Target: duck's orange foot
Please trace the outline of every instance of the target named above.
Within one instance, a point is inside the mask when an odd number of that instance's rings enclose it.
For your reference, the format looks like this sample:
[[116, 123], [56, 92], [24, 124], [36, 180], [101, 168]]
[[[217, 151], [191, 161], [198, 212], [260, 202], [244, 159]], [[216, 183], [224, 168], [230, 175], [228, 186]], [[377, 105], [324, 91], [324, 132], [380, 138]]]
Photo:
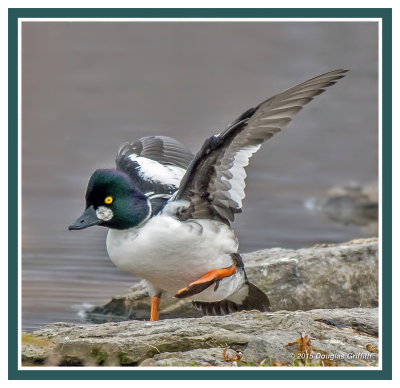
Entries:
[[214, 283], [216, 283], [215, 290], [218, 288], [219, 282], [222, 278], [228, 277], [235, 273], [236, 269], [236, 265], [226, 268], [212, 270], [197, 280], [191, 283], [186, 287], [180, 290], [176, 293], [175, 297], [180, 298], [184, 298], [192, 296], [201, 292], [207, 288]]
[[160, 296], [155, 296], [151, 297], [151, 321], [158, 321], [159, 319], [159, 309], [161, 298]]

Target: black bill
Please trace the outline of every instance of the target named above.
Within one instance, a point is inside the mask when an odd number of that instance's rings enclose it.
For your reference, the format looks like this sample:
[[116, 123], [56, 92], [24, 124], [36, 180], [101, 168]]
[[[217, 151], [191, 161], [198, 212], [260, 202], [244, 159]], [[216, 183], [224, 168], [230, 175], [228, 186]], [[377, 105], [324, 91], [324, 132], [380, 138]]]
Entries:
[[70, 230], [78, 230], [86, 228], [92, 226], [101, 224], [101, 220], [97, 217], [96, 212], [92, 204], [91, 206], [87, 208], [84, 212], [81, 217], [80, 217], [72, 224], [67, 228]]

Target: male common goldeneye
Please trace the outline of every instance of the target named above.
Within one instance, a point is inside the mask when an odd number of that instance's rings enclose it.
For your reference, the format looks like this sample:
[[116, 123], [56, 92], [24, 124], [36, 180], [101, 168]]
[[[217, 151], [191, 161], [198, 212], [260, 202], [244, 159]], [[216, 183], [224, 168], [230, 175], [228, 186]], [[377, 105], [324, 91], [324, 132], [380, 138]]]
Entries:
[[86, 211], [68, 228], [72, 231], [96, 225], [108, 227], [107, 250], [112, 262], [117, 266], [147, 280], [151, 297], [151, 321], [159, 320], [158, 312], [162, 292], [172, 292], [178, 298], [192, 298], [194, 305], [207, 314], [227, 314], [234, 311], [254, 309], [270, 311], [270, 303], [268, 297], [248, 280], [235, 234], [230, 226], [235, 214], [241, 211], [246, 175], [245, 170], [250, 158], [260, 147], [262, 143], [277, 133], [290, 122], [293, 116], [315, 97], [344, 76], [346, 70], [340, 69], [316, 77], [287, 90], [246, 111], [223, 132], [206, 140], [201, 149], [195, 156], [181, 143], [169, 137], [159, 136], [144, 137], [132, 143], [123, 144], [117, 154], [116, 169], [97, 169], [89, 180], [86, 195]]

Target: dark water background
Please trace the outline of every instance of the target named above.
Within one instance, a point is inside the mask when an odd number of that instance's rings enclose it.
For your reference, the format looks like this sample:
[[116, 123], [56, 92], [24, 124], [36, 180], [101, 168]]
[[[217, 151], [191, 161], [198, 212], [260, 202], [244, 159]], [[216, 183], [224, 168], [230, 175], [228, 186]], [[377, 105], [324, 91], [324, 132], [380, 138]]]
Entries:
[[87, 180], [95, 169], [113, 167], [115, 153], [122, 142], [151, 134], [161, 134], [176, 137], [197, 152], [206, 136], [219, 132], [246, 109], [275, 94], [321, 73], [341, 67], [352, 69], [348, 76], [315, 100], [299, 114], [285, 131], [266, 143], [252, 160], [249, 168], [244, 213], [237, 218], [235, 226], [243, 252], [276, 246], [294, 248], [309, 246], [321, 242], [339, 242], [367, 235], [357, 227], [337, 224], [303, 206], [307, 199], [321, 195], [330, 187], [351, 181], [368, 182], [378, 180], [378, 140], [377, 77], [378, 31], [376, 23], [313, 22], [293, 23], [272, 22], [266, 23], [167, 23], [135, 22], [113, 23], [23, 22], [22, 59], [22, 200], [22, 288], [23, 328], [28, 329], [53, 321], [83, 321], [77, 313], [87, 304], [104, 303], [112, 296], [126, 291], [137, 279], [113, 266], [107, 257], [105, 246], [105, 229], [97, 227], [78, 232], [68, 232], [67, 227], [83, 210]]

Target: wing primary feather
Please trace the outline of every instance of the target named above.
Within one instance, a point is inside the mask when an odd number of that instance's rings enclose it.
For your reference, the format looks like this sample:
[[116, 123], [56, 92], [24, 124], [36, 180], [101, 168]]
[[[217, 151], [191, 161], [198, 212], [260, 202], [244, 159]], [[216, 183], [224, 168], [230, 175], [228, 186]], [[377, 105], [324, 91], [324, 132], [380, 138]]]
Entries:
[[242, 201], [245, 196], [244, 192], [246, 173], [244, 168], [248, 165], [250, 157], [258, 150], [263, 142], [269, 139], [282, 130], [303, 107], [343, 77], [348, 70], [338, 69], [318, 76], [295, 86], [264, 101], [254, 108], [250, 108], [240, 116], [220, 134], [209, 138], [205, 141], [201, 149], [192, 160], [182, 180], [174, 200], [184, 199], [189, 201], [189, 206], [181, 208], [178, 215], [182, 220], [193, 218], [209, 218], [219, 220], [228, 224], [234, 220], [234, 214], [241, 211]]

